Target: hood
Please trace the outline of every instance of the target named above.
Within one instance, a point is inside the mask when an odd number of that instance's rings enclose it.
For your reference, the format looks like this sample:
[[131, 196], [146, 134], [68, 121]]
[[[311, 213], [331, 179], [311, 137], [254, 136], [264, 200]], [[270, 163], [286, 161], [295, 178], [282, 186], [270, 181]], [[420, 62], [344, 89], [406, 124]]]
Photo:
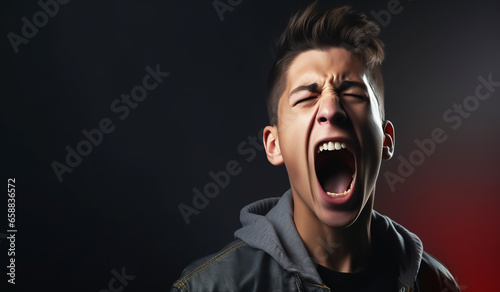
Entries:
[[[251, 247], [262, 250], [270, 255], [287, 271], [298, 274], [307, 281], [319, 284], [323, 282], [317, 272], [315, 263], [308, 253], [295, 227], [293, 220], [293, 204], [292, 193], [289, 189], [281, 198], [271, 198], [260, 200], [248, 205], [241, 210], [240, 219], [243, 226], [234, 233], [235, 237], [241, 239]], [[373, 210], [372, 219], [372, 236], [381, 240], [386, 251], [396, 255], [399, 260], [400, 280], [411, 286], [415, 281], [422, 257], [423, 247], [418, 237], [387, 217]]]

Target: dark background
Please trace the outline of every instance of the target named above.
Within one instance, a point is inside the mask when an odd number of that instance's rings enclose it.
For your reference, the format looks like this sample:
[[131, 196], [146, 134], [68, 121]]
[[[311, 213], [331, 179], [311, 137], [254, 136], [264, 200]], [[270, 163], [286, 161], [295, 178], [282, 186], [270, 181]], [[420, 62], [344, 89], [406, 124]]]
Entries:
[[[239, 227], [239, 210], [245, 205], [258, 199], [281, 195], [288, 187], [285, 168], [269, 165], [262, 150], [254, 159], [237, 151], [240, 144], [257, 135], [267, 122], [264, 98], [265, 79], [272, 60], [273, 45], [292, 13], [311, 1], [243, 1], [220, 18], [211, 1], [74, 1], [59, 6], [59, 12], [26, 44], [20, 44], [17, 55], [7, 37], [9, 31], [22, 36], [22, 16], [31, 19], [41, 9], [36, 1], [3, 1], [1, 5], [2, 35], [1, 89], [2, 165], [3, 179], [16, 177], [16, 291], [98, 291], [107, 287], [113, 269], [135, 276], [122, 291], [168, 290], [188, 262], [216, 251], [232, 240], [234, 231]], [[484, 291], [495, 286], [499, 272], [500, 153], [500, 87], [477, 106], [455, 131], [443, 118], [444, 112], [474, 94], [479, 75], [500, 82], [500, 4], [495, 1], [418, 1], [400, 0], [400, 12], [383, 23], [381, 35], [386, 44], [387, 57], [384, 67], [386, 86], [386, 115], [396, 126], [396, 157], [382, 166], [375, 207], [420, 236], [426, 250], [446, 264], [464, 291]], [[84, 138], [82, 131], [97, 128], [102, 117], [111, 119], [115, 127], [88, 156], [59, 182], [51, 166], [54, 161], [64, 163], [67, 145], [73, 148]], [[231, 159], [237, 161], [242, 169], [199, 214], [190, 216], [187, 225], [177, 207], [182, 203], [192, 206], [193, 188], [201, 189], [212, 180], [208, 173], [223, 170]], [[392, 191], [383, 175], [389, 171], [398, 175], [399, 157], [407, 159], [418, 148], [413, 140], [430, 138], [433, 128], [442, 128], [448, 138]], [[146, 66], [157, 66], [171, 74], [122, 120], [109, 109], [113, 101], [142, 83]], [[389, 1], [321, 1], [323, 6], [332, 7], [347, 3], [377, 22], [373, 14], [387, 8]], [[6, 283], [8, 241], [0, 237], [0, 282]], [[7, 230], [6, 214], [2, 216], [0, 234]], [[7, 196], [3, 196], [2, 215], [7, 213]]]

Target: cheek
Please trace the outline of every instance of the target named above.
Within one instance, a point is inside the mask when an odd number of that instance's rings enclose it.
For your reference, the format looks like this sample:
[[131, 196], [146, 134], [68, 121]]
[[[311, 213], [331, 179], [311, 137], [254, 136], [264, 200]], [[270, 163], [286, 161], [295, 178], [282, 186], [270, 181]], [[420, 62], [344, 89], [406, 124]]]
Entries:
[[287, 113], [283, 115], [281, 120], [282, 124], [278, 129], [279, 134], [280, 148], [291, 184], [292, 184], [296, 190], [305, 191], [304, 187], [307, 185], [309, 168], [308, 157], [308, 147], [310, 132], [311, 119], [312, 115], [308, 113], [294, 114]]
[[367, 126], [363, 135], [363, 155], [365, 171], [365, 177], [367, 186], [374, 184], [378, 176], [380, 168], [382, 157], [383, 135], [380, 122], [376, 120], [370, 119], [367, 122]]
[[378, 113], [374, 109], [367, 105], [356, 105], [350, 109], [351, 111], [350, 118], [360, 145], [363, 154], [362, 156], [364, 160], [363, 164], [370, 169], [377, 169], [380, 163], [382, 152], [383, 139], [382, 122]]
[[358, 135], [362, 134], [360, 138], [360, 141], [367, 139], [373, 141], [373, 144], [379, 144], [380, 137], [384, 136], [383, 135], [382, 130], [382, 121], [376, 107], [375, 108], [366, 103], [358, 103], [349, 105], [348, 111], [349, 117]]
[[280, 140], [280, 146], [282, 141], [283, 146], [287, 149], [282, 149], [282, 152], [306, 153], [306, 149], [309, 138], [310, 127], [315, 118], [314, 110], [302, 111], [291, 109], [286, 110], [288, 111], [283, 111], [278, 129]]
[[286, 126], [281, 129], [279, 133], [280, 145], [280, 149], [284, 159], [286, 165], [292, 166], [300, 163], [302, 164], [305, 160], [306, 149], [307, 133], [307, 129], [304, 124], [300, 119], [292, 119], [283, 122], [287, 123]]
[[363, 148], [364, 141], [369, 140], [370, 132], [369, 120], [368, 115], [369, 110], [368, 110], [366, 105], [360, 104], [356, 104], [354, 105], [350, 105], [346, 110], [351, 123], [361, 147]]

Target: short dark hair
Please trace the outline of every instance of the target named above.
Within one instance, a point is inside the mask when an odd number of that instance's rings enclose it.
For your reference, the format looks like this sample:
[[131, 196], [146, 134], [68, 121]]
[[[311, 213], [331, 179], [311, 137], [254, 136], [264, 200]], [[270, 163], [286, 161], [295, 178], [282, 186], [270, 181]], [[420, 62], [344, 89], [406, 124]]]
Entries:
[[277, 116], [279, 99], [286, 86], [286, 74], [291, 63], [300, 53], [311, 50], [325, 50], [332, 47], [341, 47], [360, 57], [367, 68], [368, 78], [372, 81], [373, 89], [379, 104], [381, 118], [384, 119], [384, 89], [381, 65], [384, 58], [384, 44], [378, 37], [380, 29], [374, 22], [367, 20], [365, 15], [354, 11], [351, 7], [345, 6], [325, 11], [320, 10], [315, 1], [303, 11], [297, 12], [290, 20], [277, 45], [275, 61], [270, 70], [267, 82], [267, 107], [271, 125], [276, 125], [278, 121]]

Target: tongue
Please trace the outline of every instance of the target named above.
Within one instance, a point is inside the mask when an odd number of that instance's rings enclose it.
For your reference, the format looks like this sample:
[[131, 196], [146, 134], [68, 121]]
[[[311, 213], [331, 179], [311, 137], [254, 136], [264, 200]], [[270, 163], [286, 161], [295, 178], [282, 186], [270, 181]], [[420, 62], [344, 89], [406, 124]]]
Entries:
[[352, 171], [348, 166], [343, 163], [339, 163], [339, 165], [330, 170], [328, 174], [323, 178], [322, 182], [322, 186], [325, 191], [332, 193], [342, 193], [346, 191], [349, 187], [352, 180], [352, 175], [353, 175]]

